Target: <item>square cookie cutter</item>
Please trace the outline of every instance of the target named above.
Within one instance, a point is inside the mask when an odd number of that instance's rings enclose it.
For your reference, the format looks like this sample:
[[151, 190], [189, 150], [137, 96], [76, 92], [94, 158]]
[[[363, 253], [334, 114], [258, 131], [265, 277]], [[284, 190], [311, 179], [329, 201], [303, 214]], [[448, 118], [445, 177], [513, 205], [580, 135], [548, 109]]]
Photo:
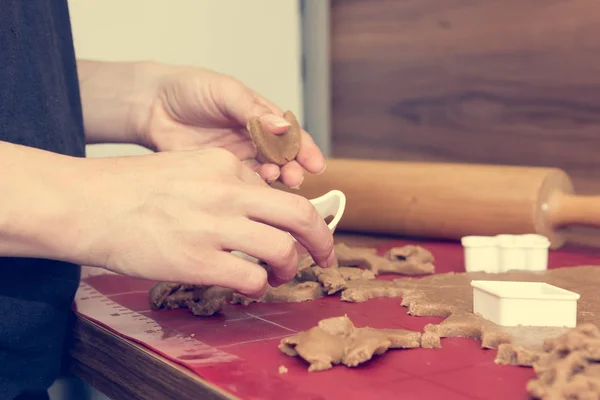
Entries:
[[577, 303], [581, 295], [543, 282], [500, 281], [474, 280], [470, 283], [473, 288], [473, 313], [498, 325], [510, 327], [519, 326], [568, 327], [575, 327], [577, 323]]

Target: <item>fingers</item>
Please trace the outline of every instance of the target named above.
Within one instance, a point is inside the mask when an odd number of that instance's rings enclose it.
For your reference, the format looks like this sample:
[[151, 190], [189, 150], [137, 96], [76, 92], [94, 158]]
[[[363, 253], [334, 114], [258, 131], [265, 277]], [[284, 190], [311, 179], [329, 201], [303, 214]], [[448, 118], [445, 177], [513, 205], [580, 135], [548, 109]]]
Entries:
[[234, 251], [240, 251], [267, 263], [269, 267], [269, 283], [275, 287], [293, 279], [297, 271], [299, 255], [298, 243], [287, 233], [262, 223], [242, 218], [230, 218], [220, 220], [223, 236], [217, 239], [224, 250]]
[[326, 224], [315, 208], [306, 198], [282, 191], [274, 190], [269, 187], [252, 187], [246, 190], [247, 195], [237, 200], [237, 206], [250, 218], [291, 233], [298, 241], [311, 255], [317, 264], [323, 267], [328, 267], [334, 264], [336, 260], [333, 248], [333, 236]]
[[[311, 136], [306, 130], [302, 129], [301, 145], [300, 150], [296, 158], [298, 164], [309, 172], [315, 174], [322, 173], [325, 169], [325, 158]], [[291, 168], [291, 170], [289, 178], [287, 172], [282, 171], [282, 183], [288, 186], [293, 187], [300, 184], [301, 180], [298, 184], [297, 168], [295, 166]], [[258, 100], [274, 113], [279, 115], [283, 115], [283, 111], [270, 101], [256, 94]], [[291, 180], [290, 184], [286, 183], [285, 179]]]
[[[260, 118], [263, 126], [266, 130], [274, 134], [283, 133], [291, 126], [282, 116], [284, 112], [274, 104], [240, 82], [232, 80], [225, 89], [228, 94], [222, 98], [232, 100], [225, 102], [224, 108], [241, 126], [245, 126], [251, 117], [256, 116]], [[325, 158], [312, 138], [306, 131], [302, 130], [301, 146], [296, 159], [299, 166], [314, 174], [322, 173], [325, 169]], [[281, 170], [281, 182], [288, 186], [295, 187], [302, 183], [300, 171], [296, 165], [293, 164], [288, 168], [289, 172]]]
[[[246, 183], [254, 186], [269, 187], [265, 181], [265, 177], [259, 172], [260, 168], [255, 160], [248, 160], [241, 163], [240, 167], [238, 168], [237, 175], [239, 179]], [[268, 172], [272, 174], [272, 172]]]
[[304, 170], [300, 164], [296, 161], [291, 161], [281, 167], [281, 172], [280, 181], [285, 185], [291, 188], [295, 189], [299, 188], [304, 179]]
[[255, 116], [260, 117], [265, 129], [273, 133], [283, 133], [290, 127], [290, 123], [283, 118], [281, 110], [269, 107], [264, 100], [252, 90], [242, 83], [235, 80], [229, 80], [224, 82], [221, 88], [224, 94], [220, 98], [224, 99], [224, 104], [219, 104], [229, 115], [241, 125], [245, 127], [249, 119]]
[[245, 295], [256, 298], [261, 296], [265, 292], [267, 285], [267, 273], [265, 269], [257, 264], [226, 252], [218, 251], [210, 255], [210, 267], [202, 269], [202, 275], [199, 281], [204, 285], [214, 285], [229, 288], [237, 291]]
[[312, 138], [305, 130], [302, 130], [301, 142], [301, 146], [296, 159], [301, 166], [309, 172], [313, 174], [319, 174], [324, 172], [326, 165], [325, 158], [321, 151]]
[[243, 162], [247, 165], [246, 166], [256, 173], [258, 173], [261, 178], [268, 183], [272, 183], [276, 181], [280, 176], [281, 172], [279, 166], [272, 164], [262, 164], [254, 159], [250, 159]]

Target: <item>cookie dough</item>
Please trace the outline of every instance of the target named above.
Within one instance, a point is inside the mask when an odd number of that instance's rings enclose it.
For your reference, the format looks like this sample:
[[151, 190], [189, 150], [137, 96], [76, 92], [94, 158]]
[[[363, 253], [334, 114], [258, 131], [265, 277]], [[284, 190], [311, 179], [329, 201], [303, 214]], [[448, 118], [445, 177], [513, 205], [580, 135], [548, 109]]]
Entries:
[[510, 327], [499, 326], [472, 313], [472, 289], [469, 283], [474, 280], [531, 281], [545, 282], [581, 294], [578, 304], [578, 324], [600, 324], [600, 302], [595, 301], [600, 283], [600, 267], [589, 266], [554, 269], [540, 272], [520, 271], [512, 271], [496, 274], [490, 274], [483, 272], [442, 274], [415, 279], [407, 278], [393, 280], [398, 290], [398, 296], [402, 297], [402, 306], [408, 307], [408, 313], [417, 316], [436, 316], [447, 318], [438, 325], [430, 324], [423, 329], [422, 347], [440, 347], [440, 338], [458, 336], [480, 339], [483, 348], [499, 348], [495, 363], [531, 366], [542, 354], [543, 344], [546, 339], [557, 337], [567, 332], [569, 328], [547, 327], [530, 327], [526, 326]]
[[348, 281], [346, 289], [342, 291], [340, 300], [350, 302], [364, 302], [373, 298], [384, 297], [400, 297], [404, 291], [396, 285], [393, 281], [375, 280], [353, 280]]
[[253, 299], [238, 293], [234, 293], [231, 300], [231, 304], [239, 304], [248, 305], [255, 302], [300, 302], [312, 300], [322, 297], [325, 293], [323, 287], [317, 282], [302, 282], [292, 281], [277, 287], [268, 287], [262, 297], [258, 299]]
[[357, 328], [348, 317], [344, 316], [330, 318], [319, 321], [318, 325], [310, 329], [282, 339], [279, 346], [280, 351], [289, 356], [298, 356], [309, 363], [308, 372], [329, 370], [333, 365], [342, 364], [352, 368], [369, 360], [375, 355], [381, 355], [391, 348], [415, 348], [420, 347], [420, 333], [406, 330], [378, 329], [367, 327]]
[[392, 263], [381, 265], [378, 273], [393, 273], [405, 275], [422, 275], [433, 274], [435, 270], [434, 263], [435, 259], [432, 253], [420, 246], [408, 245], [407, 246], [392, 248], [384, 254], [384, 258], [388, 259]]
[[196, 316], [210, 316], [219, 313], [227, 302], [232, 298], [233, 292], [232, 290], [215, 286], [202, 286], [186, 285], [167, 282], [157, 282], [150, 290], [150, 302], [152, 310], [187, 308]]
[[290, 111], [286, 111], [282, 117], [291, 124], [287, 131], [281, 134], [273, 134], [264, 130], [260, 118], [256, 117], [250, 118], [247, 125], [247, 129], [253, 142], [255, 145], [258, 153], [258, 157], [267, 162], [282, 166], [295, 159], [299, 151], [301, 142], [301, 129], [295, 115]]
[[377, 273], [393, 272], [399, 274], [433, 274], [433, 258], [428, 251], [417, 246], [405, 246], [392, 249], [383, 256], [378, 256], [375, 249], [363, 247], [354, 248], [341, 244], [335, 244], [336, 251], [340, 265], [335, 265], [328, 268], [322, 268], [316, 265], [309, 254], [300, 257], [297, 274], [294, 280], [278, 287], [269, 287], [261, 298], [255, 299], [236, 293], [231, 290], [214, 286], [199, 286], [165, 282], [159, 282], [150, 291], [150, 302], [153, 310], [163, 309], [187, 308], [196, 316], [209, 316], [219, 313], [227, 303], [247, 305], [256, 302], [300, 302], [313, 300], [323, 296], [341, 293], [341, 300], [354, 302], [365, 301], [373, 297], [398, 296], [403, 292], [391, 281], [383, 281], [374, 279]]
[[372, 271], [368, 270], [364, 270], [359, 268], [345, 267], [339, 267], [339, 271], [342, 276], [346, 281], [359, 280], [371, 280], [376, 278]]
[[384, 256], [378, 256], [375, 249], [364, 247], [349, 247], [344, 244], [336, 244], [335, 249], [336, 254], [340, 266], [351, 267], [363, 266], [373, 272], [374, 275], [386, 274], [415, 275], [428, 275], [435, 273], [434, 256], [429, 251], [419, 246], [409, 245], [390, 249]]
[[600, 330], [597, 326], [590, 324], [584, 324], [570, 330], [562, 336], [546, 341], [544, 345], [544, 352], [533, 365], [536, 375], [536, 379], [530, 381], [527, 386], [527, 390], [532, 399], [553, 400], [571, 399], [579, 400], [600, 398]]
[[204, 287], [197, 295], [198, 298], [187, 302], [188, 309], [196, 316], [210, 316], [221, 312], [224, 306], [232, 299], [234, 292], [233, 290], [216, 286], [212, 286], [208, 287]]

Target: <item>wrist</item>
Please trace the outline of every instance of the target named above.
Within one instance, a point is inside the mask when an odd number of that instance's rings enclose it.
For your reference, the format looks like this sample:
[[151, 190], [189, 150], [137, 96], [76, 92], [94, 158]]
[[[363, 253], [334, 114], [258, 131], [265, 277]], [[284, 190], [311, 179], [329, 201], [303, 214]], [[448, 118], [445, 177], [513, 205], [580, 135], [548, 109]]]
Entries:
[[79, 206], [75, 203], [78, 183], [74, 179], [78, 169], [78, 164], [84, 160], [52, 153], [27, 147], [0, 142], [0, 166], [2, 170], [12, 172], [0, 175], [0, 183], [3, 189], [3, 194], [0, 198], [0, 256], [43, 258], [75, 262], [71, 253], [73, 246], [69, 241], [77, 235], [70, 219], [74, 209]]
[[148, 146], [143, 130], [150, 113], [157, 91], [157, 72], [160, 66], [151, 62], [102, 62], [79, 60], [78, 65], [79, 80], [84, 118], [86, 140], [87, 144], [104, 143], [128, 143]]

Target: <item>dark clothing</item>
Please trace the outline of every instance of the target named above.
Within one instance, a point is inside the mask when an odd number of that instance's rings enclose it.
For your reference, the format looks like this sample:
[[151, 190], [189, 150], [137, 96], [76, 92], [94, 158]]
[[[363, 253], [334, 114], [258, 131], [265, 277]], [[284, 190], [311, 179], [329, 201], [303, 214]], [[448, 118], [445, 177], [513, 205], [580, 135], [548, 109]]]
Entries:
[[[29, 146], [71, 156], [85, 157], [85, 144], [78, 82], [67, 0], [1, 0], [0, 8], [0, 140]], [[0, 400], [13, 399], [23, 393], [45, 392], [59, 374], [68, 324], [72, 316], [71, 307], [80, 276], [80, 266], [50, 260], [15, 258], [0, 258]]]
[[48, 391], [42, 391], [33, 393], [31, 392], [25, 393], [21, 395], [14, 399], [15, 400], [49, 400], [49, 396]]

